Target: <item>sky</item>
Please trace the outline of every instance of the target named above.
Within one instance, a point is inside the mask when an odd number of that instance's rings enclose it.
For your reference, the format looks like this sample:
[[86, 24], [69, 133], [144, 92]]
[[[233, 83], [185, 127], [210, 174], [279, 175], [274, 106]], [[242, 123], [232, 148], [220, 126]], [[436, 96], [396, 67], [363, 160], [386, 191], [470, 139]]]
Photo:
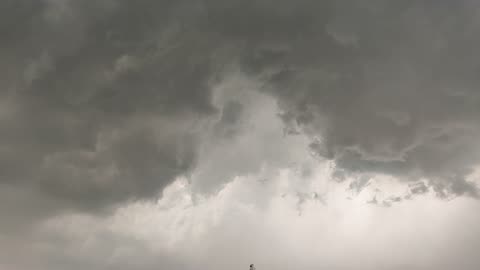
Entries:
[[0, 0], [0, 270], [154, 270], [241, 270], [255, 264], [256, 269], [410, 270], [480, 270], [480, 145], [478, 141], [480, 134], [480, 2], [471, 0], [402, 0], [200, 0]]

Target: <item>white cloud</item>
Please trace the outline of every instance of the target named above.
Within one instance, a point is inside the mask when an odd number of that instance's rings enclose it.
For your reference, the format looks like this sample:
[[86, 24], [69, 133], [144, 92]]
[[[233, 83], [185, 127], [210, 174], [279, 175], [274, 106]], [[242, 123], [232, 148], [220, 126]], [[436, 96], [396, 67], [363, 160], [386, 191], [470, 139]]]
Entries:
[[[449, 269], [455, 265], [461, 269], [469, 269], [467, 265], [479, 263], [473, 255], [478, 244], [478, 229], [476, 225], [480, 220], [480, 203], [469, 199], [459, 199], [450, 202], [440, 201], [431, 196], [418, 197], [387, 208], [378, 207], [367, 204], [361, 196], [348, 200], [344, 185], [328, 186], [327, 206], [314, 200], [307, 200], [302, 206], [302, 214], [298, 215], [297, 206], [298, 200], [293, 193], [282, 197], [283, 192], [303, 188], [294, 184], [302, 181], [292, 169], [279, 172], [267, 185], [256, 181], [257, 176], [237, 177], [216, 194], [194, 200], [191, 186], [183, 179], [179, 179], [166, 188], [162, 199], [156, 202], [139, 202], [130, 204], [120, 209], [111, 217], [96, 217], [84, 215], [67, 215], [54, 218], [44, 223], [43, 233], [53, 238], [44, 238], [45, 244], [55, 249], [55, 237], [68, 243], [68, 258], [96, 261], [98, 256], [104, 256], [97, 267], [101, 269], [103, 265], [119, 265], [128, 258], [138, 261], [138, 269], [148, 269], [149, 264], [156, 256], [167, 257], [175, 263], [184, 262], [186, 269], [242, 269], [252, 262], [260, 269], [314, 269], [318, 267], [328, 267], [332, 269], [370, 269], [375, 266], [387, 269], [403, 266], [413, 269]], [[315, 174], [316, 184], [325, 184], [328, 180], [325, 169], [320, 169]], [[265, 200], [265, 207], [259, 207], [256, 200]], [[471, 247], [460, 252], [455, 252], [455, 247]]]

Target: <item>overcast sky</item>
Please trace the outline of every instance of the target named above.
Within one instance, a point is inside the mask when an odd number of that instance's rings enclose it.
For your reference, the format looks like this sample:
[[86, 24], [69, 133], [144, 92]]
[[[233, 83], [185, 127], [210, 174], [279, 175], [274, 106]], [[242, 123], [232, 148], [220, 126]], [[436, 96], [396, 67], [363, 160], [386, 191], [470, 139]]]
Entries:
[[258, 270], [371, 270], [480, 270], [480, 53], [480, 2], [473, 0], [369, 0], [95, 0], [0, 0], [0, 270], [156, 270], [242, 270], [254, 263]]

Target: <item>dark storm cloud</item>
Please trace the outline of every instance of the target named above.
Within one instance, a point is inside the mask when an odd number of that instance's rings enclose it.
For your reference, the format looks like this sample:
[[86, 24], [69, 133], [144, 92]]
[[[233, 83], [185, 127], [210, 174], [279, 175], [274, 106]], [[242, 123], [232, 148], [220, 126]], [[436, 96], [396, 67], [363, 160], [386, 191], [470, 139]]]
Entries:
[[[289, 124], [293, 122], [317, 140], [310, 147], [317, 155], [335, 161], [337, 168], [354, 174], [371, 172], [389, 174], [405, 180], [417, 180], [423, 177], [430, 179], [433, 186], [438, 186], [437, 193], [442, 197], [442, 192], [448, 194], [477, 196], [477, 188], [465, 179], [480, 160], [480, 152], [476, 139], [480, 133], [480, 94], [478, 76], [479, 59], [475, 51], [480, 42], [479, 36], [480, 28], [478, 17], [479, 5], [471, 1], [377, 1], [366, 3], [343, 1], [336, 1], [330, 5], [309, 6], [306, 1], [301, 18], [284, 30], [257, 38], [245, 33], [245, 38], [253, 44], [244, 63], [248, 70], [255, 72], [270, 82], [269, 92], [278, 99], [281, 107], [289, 117]], [[311, 10], [329, 10], [325, 13], [307, 12]], [[290, 16], [295, 16], [297, 8], [293, 11]], [[304, 5], [302, 0], [296, 8]]]
[[[266, 82], [264, 90], [277, 99], [289, 134], [303, 132], [313, 137], [312, 149], [317, 155], [334, 161], [343, 174], [382, 173], [411, 181], [425, 177], [438, 194], [477, 195], [476, 187], [464, 179], [480, 160], [476, 139], [480, 133], [480, 96], [477, 73], [480, 60], [475, 52], [479, 44], [478, 4], [472, 1], [372, 1], [368, 3], [341, 1], [208, 0], [201, 2], [179, 1], [140, 1], [106, 0], [92, 2], [47, 0], [41, 1], [8, 1], [0, 3], [1, 109], [0, 181], [10, 185], [32, 187], [76, 207], [96, 208], [131, 199], [150, 197], [179, 175], [190, 172], [197, 159], [197, 123], [218, 113], [211, 101], [211, 82], [223, 72], [222, 65], [234, 60], [250, 76]], [[234, 102], [225, 106], [220, 118], [221, 133], [231, 137], [243, 108]]]
[[[225, 104], [214, 104], [212, 89], [233, 64], [238, 65], [243, 76], [262, 85], [261, 91], [277, 100], [286, 135], [306, 134], [311, 138], [310, 151], [316, 158], [331, 160], [336, 169], [332, 176], [339, 181], [352, 180], [349, 190], [358, 194], [369, 184], [369, 177], [378, 173], [393, 176], [403, 181], [425, 181], [408, 187], [410, 196], [432, 192], [445, 199], [459, 195], [478, 197], [478, 188], [466, 178], [480, 162], [480, 96], [479, 85], [480, 5], [475, 1], [413, 1], [377, 0], [371, 1], [319, 0], [104, 0], [92, 1], [70, 0], [2, 0], [0, 4], [0, 213], [0, 267], [60, 269], [156, 269], [161, 268], [186, 269], [196, 259], [161, 256], [136, 239], [110, 232], [93, 235], [92, 239], [62, 239], [62, 231], [47, 236], [39, 232], [40, 243], [23, 229], [62, 211], [70, 213], [79, 209], [95, 213], [132, 200], [153, 198], [178, 176], [191, 174], [204, 159], [207, 173], [199, 175], [198, 185], [210, 186], [219, 185], [239, 174], [249, 175], [271, 158], [273, 166], [282, 167], [290, 157], [284, 142], [258, 126], [277, 125], [268, 117], [258, 119], [256, 102], [227, 97]], [[455, 248], [471, 265], [462, 269], [478, 269], [473, 251], [478, 250], [474, 230], [464, 230], [472, 248]], [[253, 113], [257, 125], [246, 139], [234, 147], [235, 134], [249, 128], [241, 122]], [[308, 201], [323, 201], [323, 196], [308, 191], [296, 194], [299, 212]], [[403, 197], [374, 198], [368, 202], [387, 207], [407, 199]], [[242, 219], [232, 221], [241, 233], [252, 223], [256, 229], [261, 219]], [[226, 256], [239, 256], [225, 249], [225, 237], [215, 231], [213, 238]], [[256, 245], [235, 230], [235, 237], [229, 239], [251, 249]], [[216, 251], [206, 244], [192, 249], [192, 253]], [[126, 246], [128, 257], [115, 251]], [[172, 228], [181, 225], [182, 221], [174, 221]], [[67, 230], [62, 222], [57, 230]], [[92, 250], [86, 244], [95, 240]], [[203, 145], [214, 146], [201, 151]]]
[[29, 189], [33, 186], [38, 190], [55, 198], [63, 200], [62, 206], [98, 209], [124, 200], [147, 198], [153, 196], [176, 177], [191, 170], [196, 160], [196, 123], [216, 113], [211, 101], [209, 81], [213, 64], [209, 40], [182, 28], [190, 20], [189, 13], [195, 6], [182, 7], [175, 1], [105, 1], [52, 1], [1, 1], [1, 68], [0, 155], [0, 182]]

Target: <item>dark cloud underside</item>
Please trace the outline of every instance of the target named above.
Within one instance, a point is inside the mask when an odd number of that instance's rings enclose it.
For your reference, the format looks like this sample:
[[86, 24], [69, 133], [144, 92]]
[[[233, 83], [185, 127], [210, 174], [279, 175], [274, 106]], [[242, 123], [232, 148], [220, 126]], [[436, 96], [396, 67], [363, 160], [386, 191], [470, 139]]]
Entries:
[[210, 101], [211, 51], [209, 42], [196, 34], [177, 28], [173, 1], [97, 1], [93, 2], [65, 1], [2, 1], [2, 14], [2, 65], [2, 112], [0, 116], [2, 148], [0, 152], [1, 182], [30, 186], [35, 185], [38, 189], [55, 197], [62, 198], [80, 207], [99, 207], [126, 200], [153, 196], [175, 177], [189, 171], [196, 160], [195, 124], [216, 112]]
[[[334, 0], [0, 0], [0, 269], [226, 269], [235, 263], [249, 265], [251, 257], [276, 269], [319, 269], [320, 265], [332, 269], [399, 269], [479, 269], [478, 201], [460, 199], [448, 204], [425, 196], [429, 191], [444, 199], [480, 196], [474, 177], [480, 163], [480, 53], [480, 2], [472, 0], [372, 0], [368, 1]], [[404, 191], [383, 196], [383, 186]], [[344, 190], [359, 198], [345, 197]], [[383, 179], [387, 183], [372, 191]], [[329, 177], [340, 183], [327, 183]], [[333, 168], [332, 176], [324, 175]]]
[[[32, 188], [76, 207], [99, 208], [131, 199], [150, 198], [178, 176], [190, 172], [198, 159], [197, 151], [201, 122], [219, 113], [212, 103], [212, 85], [227, 63], [236, 62], [249, 77], [266, 83], [263, 89], [277, 100], [287, 127], [294, 133], [303, 132], [313, 138], [312, 150], [321, 157], [334, 160], [339, 171], [353, 174], [379, 172], [410, 180], [427, 178], [438, 194], [477, 195], [476, 187], [465, 179], [480, 160], [480, 153], [476, 141], [480, 131], [479, 59], [476, 50], [480, 44], [478, 6], [474, 1], [372, 1], [365, 3], [346, 1], [273, 1], [207, 0], [202, 2], [180, 1], [136, 1], [106, 0], [89, 2], [79, 1], [6, 1], [0, 2], [0, 77], [1, 81], [0, 138], [0, 182], [10, 185]], [[229, 136], [235, 131], [236, 118], [243, 106], [232, 102], [226, 106], [217, 131]]]

